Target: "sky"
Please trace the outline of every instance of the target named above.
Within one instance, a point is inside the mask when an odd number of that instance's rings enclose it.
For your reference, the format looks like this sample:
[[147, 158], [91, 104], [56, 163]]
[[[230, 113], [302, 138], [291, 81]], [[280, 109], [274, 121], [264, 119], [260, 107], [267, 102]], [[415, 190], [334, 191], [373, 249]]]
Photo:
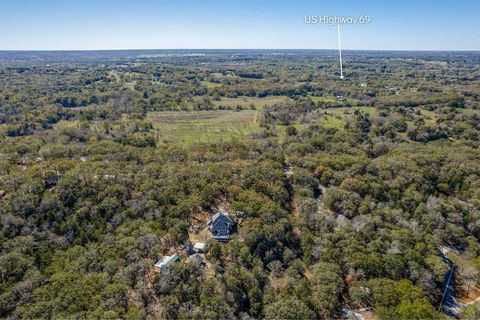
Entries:
[[305, 17], [315, 16], [342, 17], [371, 17], [368, 24], [341, 24], [341, 40], [343, 49], [374, 50], [480, 50], [480, 0], [308, 0], [156, 0], [71, 0], [0, 0], [0, 50], [96, 50], [119, 49], [333, 49], [338, 48], [337, 27], [324, 24], [305, 24]]

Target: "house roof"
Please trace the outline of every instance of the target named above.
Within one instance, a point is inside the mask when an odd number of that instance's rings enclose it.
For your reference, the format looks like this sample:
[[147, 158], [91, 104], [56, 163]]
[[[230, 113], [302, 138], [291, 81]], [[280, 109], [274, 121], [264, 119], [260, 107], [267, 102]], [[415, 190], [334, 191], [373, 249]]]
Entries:
[[162, 267], [171, 265], [174, 262], [178, 261], [181, 258], [177, 255], [172, 255], [170, 256], [165, 256], [159, 261], [155, 264], [155, 267], [159, 267], [160, 268]]
[[193, 248], [199, 250], [204, 250], [205, 248], [205, 243], [199, 242], [198, 242], [194, 244]]
[[216, 213], [212, 218], [208, 224], [213, 226], [214, 225], [220, 221], [222, 221], [229, 224], [234, 225], [234, 222], [229, 216], [222, 213]]
[[201, 265], [204, 261], [204, 255], [198, 254], [194, 254], [188, 257], [187, 261], [193, 263], [197, 265]]

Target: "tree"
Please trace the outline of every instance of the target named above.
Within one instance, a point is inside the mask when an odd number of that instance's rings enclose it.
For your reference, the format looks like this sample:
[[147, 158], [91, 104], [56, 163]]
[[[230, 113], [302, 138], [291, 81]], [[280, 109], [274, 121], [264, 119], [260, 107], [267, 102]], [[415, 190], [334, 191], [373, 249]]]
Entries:
[[395, 309], [396, 314], [398, 315], [398, 319], [407, 320], [414, 320], [435, 319], [439, 317], [439, 313], [435, 309], [424, 297], [420, 299], [415, 299], [413, 302], [409, 300], [402, 300], [400, 303]]
[[27, 270], [32, 267], [33, 263], [33, 259], [20, 253], [14, 252], [9, 253], [0, 257], [0, 277], [2, 283], [15, 282], [20, 281]]
[[292, 296], [292, 298], [281, 299], [276, 302], [269, 305], [264, 309], [265, 318], [268, 319], [278, 320], [282, 320], [315, 319], [315, 314], [307, 305], [296, 298]]
[[298, 131], [295, 126], [294, 126], [291, 125], [286, 128], [286, 132], [288, 136], [293, 136], [297, 135]]
[[312, 296], [312, 302], [318, 314], [323, 317], [332, 317], [340, 310], [340, 296], [343, 285], [343, 280], [339, 272], [339, 268], [337, 265], [329, 263], [319, 263], [312, 266], [311, 270], [312, 274], [311, 284]]
[[480, 303], [478, 302], [476, 303], [471, 304], [467, 306], [466, 306], [461, 314], [460, 319], [464, 320], [479, 319], [480, 317]]

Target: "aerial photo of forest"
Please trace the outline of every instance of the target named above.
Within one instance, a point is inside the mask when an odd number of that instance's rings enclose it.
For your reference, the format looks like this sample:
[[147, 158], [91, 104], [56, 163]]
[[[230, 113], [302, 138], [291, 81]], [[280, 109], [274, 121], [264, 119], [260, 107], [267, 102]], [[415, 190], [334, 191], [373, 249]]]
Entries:
[[11, 319], [232, 319], [324, 319], [352, 317], [358, 319], [474, 319], [479, 317], [480, 269], [480, 53], [467, 52], [349, 51], [345, 79], [338, 78], [338, 53], [329, 50], [132, 50], [128, 51], [0, 52], [0, 317]]

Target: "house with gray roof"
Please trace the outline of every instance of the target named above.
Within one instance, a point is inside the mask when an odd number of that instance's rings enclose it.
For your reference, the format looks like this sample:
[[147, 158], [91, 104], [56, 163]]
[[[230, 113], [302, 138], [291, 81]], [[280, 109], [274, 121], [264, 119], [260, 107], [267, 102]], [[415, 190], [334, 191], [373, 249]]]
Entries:
[[227, 241], [230, 237], [230, 236], [235, 230], [235, 224], [233, 220], [229, 216], [222, 213], [216, 213], [208, 223], [212, 238], [221, 241]]

